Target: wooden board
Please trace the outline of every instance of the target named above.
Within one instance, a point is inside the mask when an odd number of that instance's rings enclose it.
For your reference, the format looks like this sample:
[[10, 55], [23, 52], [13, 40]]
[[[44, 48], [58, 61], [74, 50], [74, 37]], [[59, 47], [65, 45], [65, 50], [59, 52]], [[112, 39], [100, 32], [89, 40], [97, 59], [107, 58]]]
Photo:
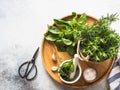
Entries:
[[[71, 85], [72, 84], [66, 84], [61, 81], [58, 75], [58, 72], [56, 71], [57, 72], [53, 72], [51, 69], [52, 66], [59, 66], [62, 61], [58, 60], [60, 58], [62, 58], [64, 60], [70, 59], [74, 57], [69, 56], [67, 52], [58, 52], [56, 47], [53, 42], [50, 42], [44, 39], [42, 45], [42, 52], [41, 50], [42, 55], [41, 53], [43, 63], [45, 68], [50, 76], [56, 81], [61, 84], [66, 85], [73, 88], [83, 88], [94, 85], [95, 84], [101, 80], [107, 75], [108, 75], [112, 67], [115, 60], [110, 59], [103, 61], [105, 62], [96, 63], [90, 62], [86, 62], [80, 61], [80, 64], [83, 72], [86, 68], [91, 67], [95, 69], [96, 69], [97, 73], [97, 77], [95, 81], [91, 83], [86, 82], [83, 77], [83, 74], [81, 77], [78, 82], [75, 83]], [[98, 21], [98, 20], [90, 16], [87, 16], [87, 22], [90, 26], [93, 22], [94, 21]], [[52, 59], [52, 55], [54, 52], [57, 58], [57, 63], [56, 61], [55, 63]], [[69, 19], [72, 17], [70, 16], [66, 16], [68, 17], [64, 17], [63, 19]]]

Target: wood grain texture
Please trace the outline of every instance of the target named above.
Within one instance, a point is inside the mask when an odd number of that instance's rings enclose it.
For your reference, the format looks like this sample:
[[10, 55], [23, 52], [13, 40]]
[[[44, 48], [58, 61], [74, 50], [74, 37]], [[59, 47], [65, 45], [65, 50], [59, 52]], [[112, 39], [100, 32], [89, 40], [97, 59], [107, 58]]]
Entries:
[[[41, 50], [42, 55], [40, 56], [42, 56], [42, 60], [45, 68], [50, 76], [56, 81], [61, 84], [66, 85], [73, 88], [83, 88], [94, 85], [101, 80], [107, 75], [108, 75], [112, 67], [115, 60], [109, 59], [106, 60], [102, 62], [97, 63], [96, 61], [96, 63], [92, 62], [88, 61], [90, 62], [85, 62], [81, 61], [79, 62], [81, 66], [83, 72], [86, 68], [90, 67], [96, 69], [97, 73], [97, 77], [94, 82], [89, 83], [84, 80], [83, 75], [82, 73], [82, 75], [78, 82], [75, 83], [71, 85], [63, 83], [60, 79], [58, 75], [58, 74], [57, 70], [56, 72], [53, 72], [51, 69], [52, 66], [59, 66], [62, 62], [59, 60], [58, 59], [61, 58], [64, 60], [67, 60], [72, 58], [74, 57], [69, 56], [67, 52], [58, 52], [56, 47], [54, 43], [46, 40], [44, 39], [43, 38], [42, 47], [42, 52]], [[98, 21], [98, 20], [90, 16], [87, 16], [87, 24], [89, 25], [93, 24], [93, 21]], [[52, 59], [52, 55], [54, 52], [57, 58], [57, 63], [56, 61], [55, 63]], [[71, 19], [71, 15], [67, 16], [61, 19]]]

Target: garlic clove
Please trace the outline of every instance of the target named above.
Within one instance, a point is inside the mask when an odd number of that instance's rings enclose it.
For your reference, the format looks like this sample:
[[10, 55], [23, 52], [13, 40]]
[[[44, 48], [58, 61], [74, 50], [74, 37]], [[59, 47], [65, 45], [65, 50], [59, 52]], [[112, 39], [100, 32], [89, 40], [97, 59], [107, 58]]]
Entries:
[[88, 61], [90, 58], [90, 56], [88, 55], [85, 57]]
[[56, 66], [52, 66], [51, 70], [53, 71], [57, 71], [58, 69], [58, 67]]
[[52, 54], [52, 59], [53, 61], [57, 61], [55, 55], [55, 53]]

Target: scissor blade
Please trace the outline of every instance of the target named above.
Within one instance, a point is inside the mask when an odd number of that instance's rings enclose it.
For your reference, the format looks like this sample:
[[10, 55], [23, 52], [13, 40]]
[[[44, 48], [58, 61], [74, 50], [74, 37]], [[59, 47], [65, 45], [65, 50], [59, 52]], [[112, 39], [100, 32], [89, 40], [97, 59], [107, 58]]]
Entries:
[[32, 60], [35, 60], [37, 58], [39, 50], [39, 47], [38, 47], [33, 56]]

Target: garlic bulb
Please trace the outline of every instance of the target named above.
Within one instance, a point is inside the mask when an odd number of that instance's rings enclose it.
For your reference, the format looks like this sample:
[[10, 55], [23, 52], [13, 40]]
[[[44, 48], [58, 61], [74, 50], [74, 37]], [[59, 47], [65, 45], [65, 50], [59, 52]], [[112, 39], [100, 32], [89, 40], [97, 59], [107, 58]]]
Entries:
[[57, 71], [58, 69], [58, 67], [56, 66], [52, 66], [51, 70], [53, 71]]
[[84, 79], [88, 82], [92, 82], [96, 79], [97, 75], [97, 73], [95, 69], [91, 68], [88, 68], [84, 70], [83, 75]]

